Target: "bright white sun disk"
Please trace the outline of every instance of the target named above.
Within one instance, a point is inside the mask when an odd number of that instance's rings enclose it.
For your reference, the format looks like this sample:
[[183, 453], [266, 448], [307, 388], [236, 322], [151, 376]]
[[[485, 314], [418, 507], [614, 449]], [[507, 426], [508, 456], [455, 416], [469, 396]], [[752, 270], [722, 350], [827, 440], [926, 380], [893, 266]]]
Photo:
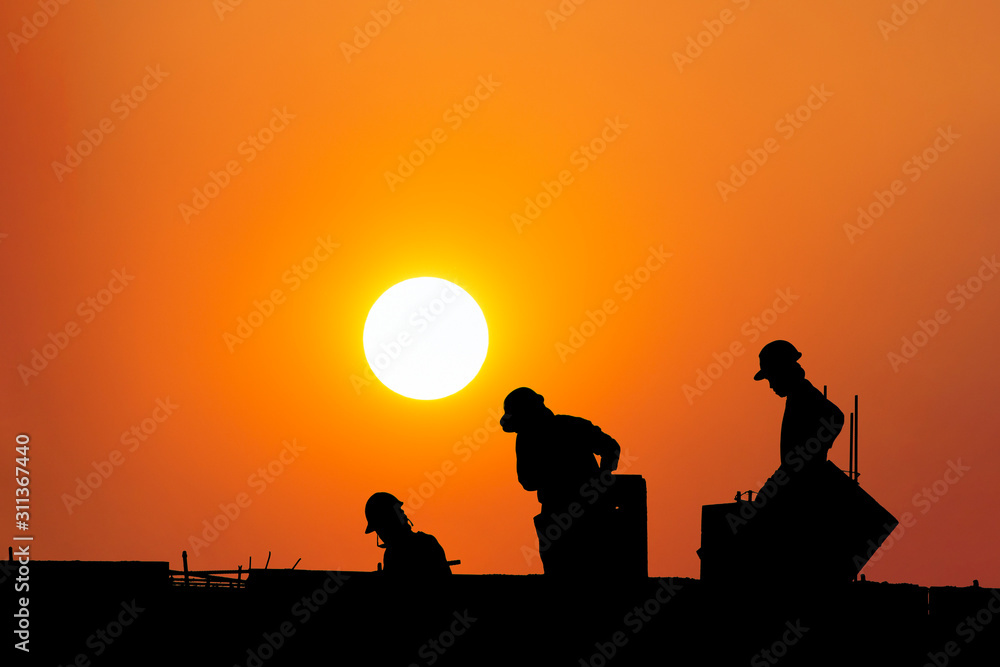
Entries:
[[475, 378], [485, 360], [488, 346], [488, 328], [482, 311], [473, 298], [459, 286], [439, 278], [421, 277], [403, 281], [386, 290], [376, 301], [369, 312], [363, 332], [363, 342], [366, 358], [376, 377], [391, 390], [407, 397], [424, 400], [438, 399], [459, 391]]

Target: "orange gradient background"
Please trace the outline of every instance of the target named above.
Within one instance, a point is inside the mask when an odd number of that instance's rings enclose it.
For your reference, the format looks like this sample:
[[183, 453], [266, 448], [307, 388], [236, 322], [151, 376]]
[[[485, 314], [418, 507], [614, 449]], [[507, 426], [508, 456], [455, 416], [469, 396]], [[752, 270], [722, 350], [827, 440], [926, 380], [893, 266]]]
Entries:
[[[69, 2], [23, 43], [10, 38], [40, 6], [17, 0], [0, 8], [3, 136], [2, 449], [13, 469], [15, 434], [30, 433], [33, 556], [40, 559], [167, 560], [177, 569], [186, 548], [192, 569], [226, 569], [271, 557], [271, 567], [373, 570], [383, 554], [365, 531], [363, 507], [372, 491], [388, 490], [405, 500], [450, 460], [455, 473], [407, 509], [417, 529], [436, 535], [460, 573], [541, 573], [532, 521], [539, 504], [515, 479], [514, 436], [493, 430], [477, 452], [455, 446], [487, 426], [508, 391], [524, 384], [541, 392], [554, 411], [586, 417], [617, 439], [647, 482], [650, 574], [698, 577], [700, 507], [758, 487], [777, 466], [782, 400], [753, 378], [760, 346], [779, 337], [800, 348], [807, 376], [847, 413], [861, 394], [861, 483], [890, 511], [916, 520], [866, 571], [869, 578], [934, 585], [1000, 585], [1000, 463], [996, 341], [1000, 281], [989, 281], [960, 309], [947, 296], [998, 252], [1000, 109], [995, 31], [1000, 7], [970, 0], [924, 4], [895, 31], [883, 34], [893, 2], [610, 2], [592, 0], [552, 27], [559, 2], [452, 3], [402, 0], [399, 11], [349, 62], [342, 49], [388, 2], [244, 2], [225, 13], [208, 0], [142, 4]], [[404, 398], [365, 378], [361, 333], [369, 307], [391, 284], [424, 274], [452, 280], [478, 300], [490, 327], [490, 353], [476, 380], [452, 397], [427, 403]], [[222, 337], [276, 288], [287, 300], [233, 352]], [[716, 184], [772, 136], [780, 148], [724, 202]], [[531, 224], [518, 229], [511, 218], [564, 169], [574, 180]], [[849, 240], [845, 227], [897, 178], [907, 189], [864, 233]], [[941, 308], [950, 318], [909, 362], [894, 368], [887, 357]], [[72, 172], [57, 177], [52, 165], [107, 117], [115, 127]], [[578, 350], [562, 359], [556, 348], [608, 298], [619, 307]], [[394, 190], [384, 177], [438, 127], [447, 138]], [[179, 407], [133, 452], [119, 438], [167, 397]], [[232, 159], [242, 170], [188, 222], [180, 208]], [[253, 501], [218, 537], [197, 549], [190, 539], [242, 492]], [[76, 309], [123, 268], [135, 278], [89, 323]], [[340, 245], [295, 291], [281, 276], [313, 251], [318, 236]], [[915, 182], [902, 165], [934, 142], [940, 127], [960, 136]], [[18, 372], [70, 320], [81, 330], [35, 377]], [[673, 255], [628, 299], [614, 287], [660, 246]], [[700, 397], [682, 391], [735, 341], [745, 349]], [[65, 497], [117, 449], [123, 460], [89, 497], [67, 509]], [[275, 107], [295, 116], [249, 163], [238, 147], [270, 122]], [[628, 126], [581, 172], [572, 155], [599, 135], [609, 117]], [[124, 119], [112, 110], [116, 99], [142, 83], [147, 66], [168, 73]], [[832, 95], [787, 139], [775, 124], [809, 99], [814, 85]], [[733, 20], [680, 71], [674, 57], [725, 10]], [[262, 490], [248, 481], [292, 440], [305, 450]], [[481, 76], [499, 84], [457, 128], [443, 114], [475, 91]], [[764, 332], [752, 324], [786, 288], [799, 299]], [[847, 433], [831, 449], [832, 461], [847, 468]], [[943, 483], [951, 460], [971, 468], [953, 485]], [[0, 488], [10, 507], [15, 487], [8, 471]], [[935, 485], [948, 491], [932, 504], [920, 497]]]

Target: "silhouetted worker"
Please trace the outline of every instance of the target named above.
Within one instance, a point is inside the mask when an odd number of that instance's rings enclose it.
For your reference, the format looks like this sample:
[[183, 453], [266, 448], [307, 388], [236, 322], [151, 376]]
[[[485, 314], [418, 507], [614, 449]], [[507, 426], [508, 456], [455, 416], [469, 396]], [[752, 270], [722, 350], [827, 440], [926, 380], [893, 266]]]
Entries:
[[844, 413], [808, 381], [798, 361], [802, 355], [790, 342], [777, 340], [764, 345], [759, 354], [760, 370], [753, 378], [758, 381], [766, 379], [775, 393], [786, 400], [780, 435], [780, 466], [757, 495], [764, 509], [751, 523], [750, 533], [755, 546], [750, 551], [760, 560], [758, 572], [770, 577], [792, 582], [828, 580], [836, 576], [838, 547], [835, 527], [841, 519], [836, 479], [841, 473], [826, 460], [828, 452], [844, 424]]
[[803, 471], [807, 474], [817, 472], [827, 459], [827, 453], [844, 424], [844, 413], [805, 378], [805, 372], [798, 362], [802, 355], [790, 342], [777, 340], [766, 344], [759, 353], [760, 369], [753, 378], [758, 381], [767, 379], [771, 388], [780, 397], [786, 397], [786, 402], [780, 437], [780, 469], [789, 474], [796, 474]]
[[[599, 567], [605, 561], [608, 550], [602, 524], [606, 514], [599, 492], [614, 480], [610, 473], [617, 468], [620, 452], [619, 444], [588, 420], [568, 415], [556, 415], [544, 405], [544, 398], [529, 388], [521, 387], [511, 392], [504, 401], [505, 413], [500, 422], [503, 431], [516, 433], [517, 479], [525, 490], [536, 491], [542, 510], [534, 519], [543, 569], [546, 574], [584, 573], [590, 567]], [[599, 466], [594, 454], [601, 456]]]
[[402, 510], [402, 502], [390, 493], [377, 492], [370, 497], [365, 506], [365, 514], [368, 524], [365, 533], [375, 532], [384, 543], [377, 545], [385, 549], [383, 561], [383, 570], [388, 575], [405, 577], [413, 579], [427, 578], [452, 574], [443, 549], [435, 537], [425, 533], [412, 531], [412, 523]]

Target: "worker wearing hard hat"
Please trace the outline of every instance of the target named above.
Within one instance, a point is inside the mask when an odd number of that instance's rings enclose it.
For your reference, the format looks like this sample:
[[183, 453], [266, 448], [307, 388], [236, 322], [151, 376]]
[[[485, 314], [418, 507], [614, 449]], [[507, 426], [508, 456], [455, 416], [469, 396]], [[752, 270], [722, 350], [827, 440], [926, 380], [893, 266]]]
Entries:
[[365, 534], [375, 532], [383, 543], [377, 545], [385, 550], [382, 568], [388, 575], [418, 578], [452, 574], [443, 549], [435, 537], [426, 533], [413, 531], [411, 522], [402, 510], [403, 503], [391, 494], [384, 492], [376, 492], [368, 500], [365, 507], [365, 515], [368, 523]]
[[[590, 566], [599, 566], [608, 548], [602, 522], [605, 505], [596, 489], [604, 489], [615, 480], [611, 474], [617, 467], [620, 454], [619, 444], [590, 421], [578, 417], [554, 414], [544, 403], [543, 397], [525, 386], [511, 391], [504, 401], [505, 414], [499, 422], [504, 432], [516, 432], [517, 479], [525, 490], [537, 492], [542, 512], [534, 518], [543, 570], [546, 574], [571, 574], [585, 572]], [[601, 456], [599, 467], [594, 454]]]
[[816, 472], [827, 459], [827, 453], [844, 424], [844, 413], [805, 378], [805, 372], [798, 362], [802, 355], [790, 342], [777, 340], [764, 345], [759, 354], [760, 369], [753, 378], [758, 381], [766, 379], [772, 389], [778, 396], [786, 398], [785, 409], [781, 427], [780, 442], [781, 470], [793, 474], [803, 471]]

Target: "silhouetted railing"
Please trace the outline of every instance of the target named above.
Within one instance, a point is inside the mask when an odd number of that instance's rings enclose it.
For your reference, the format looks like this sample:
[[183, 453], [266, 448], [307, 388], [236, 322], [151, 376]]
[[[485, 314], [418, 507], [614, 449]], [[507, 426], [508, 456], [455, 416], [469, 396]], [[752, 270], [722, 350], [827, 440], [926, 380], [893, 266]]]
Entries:
[[[243, 578], [244, 571], [241, 565], [235, 570], [219, 570], [189, 571], [187, 560], [187, 551], [182, 551], [183, 571], [168, 570], [170, 581], [172, 586], [210, 588], [246, 588], [246, 582]], [[236, 574], [237, 578], [218, 576], [227, 574], [229, 575]], [[247, 575], [251, 571], [248, 566]], [[271, 558], [269, 551], [268, 563]]]
[[[246, 580], [241, 575], [249, 573], [243, 571], [241, 566], [238, 570], [191, 571], [187, 570], [178, 571], [172, 570], [169, 571], [171, 585], [185, 587], [218, 588], [246, 588]], [[229, 575], [236, 574], [237, 578], [221, 576], [220, 575]]]

